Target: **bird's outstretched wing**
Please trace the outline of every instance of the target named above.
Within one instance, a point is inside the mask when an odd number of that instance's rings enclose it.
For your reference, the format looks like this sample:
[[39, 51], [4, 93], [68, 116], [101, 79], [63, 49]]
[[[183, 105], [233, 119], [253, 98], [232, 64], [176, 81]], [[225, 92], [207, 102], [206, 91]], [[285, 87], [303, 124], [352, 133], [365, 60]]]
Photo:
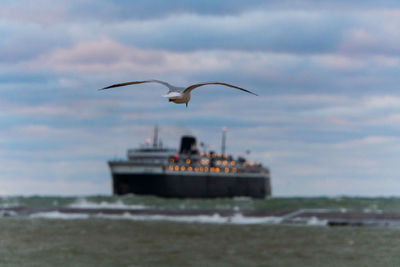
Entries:
[[230, 87], [241, 90], [248, 93], [258, 96], [258, 95], [248, 90], [244, 89], [240, 87], [225, 83], [219, 82], [203, 82], [205, 83], [200, 83], [194, 84], [186, 88], [183, 92], [184, 93], [185, 93], [189, 92], [198, 87], [206, 85], [214, 84], [218, 85], [222, 85]]
[[162, 84], [169, 88], [172, 91], [176, 91], [180, 88], [171, 85], [168, 83], [163, 81], [157, 80], [146, 80], [144, 81], [135, 81], [122, 83], [114, 84], [110, 86], [100, 89], [98, 90], [103, 90], [112, 88], [117, 87], [131, 85], [135, 84], [148, 83], [153, 82]]

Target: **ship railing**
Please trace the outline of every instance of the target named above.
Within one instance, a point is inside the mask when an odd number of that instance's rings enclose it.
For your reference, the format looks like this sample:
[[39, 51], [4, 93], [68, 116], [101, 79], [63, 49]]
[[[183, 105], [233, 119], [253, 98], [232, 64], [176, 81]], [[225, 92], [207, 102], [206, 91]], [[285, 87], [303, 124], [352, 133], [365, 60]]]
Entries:
[[197, 165], [177, 164], [169, 164], [168, 166], [168, 170], [174, 172], [188, 172], [209, 173], [237, 173], [238, 169], [235, 167], [232, 168], [228, 167], [213, 167], [201, 165]]
[[201, 156], [201, 153], [199, 157], [185, 157], [179, 156], [170, 157], [168, 163], [165, 167], [165, 169], [174, 172], [194, 172], [205, 173], [209, 172], [214, 173], [265, 173], [265, 169], [260, 163], [235, 161], [232, 157], [224, 156], [218, 157], [211, 155], [211, 157]]

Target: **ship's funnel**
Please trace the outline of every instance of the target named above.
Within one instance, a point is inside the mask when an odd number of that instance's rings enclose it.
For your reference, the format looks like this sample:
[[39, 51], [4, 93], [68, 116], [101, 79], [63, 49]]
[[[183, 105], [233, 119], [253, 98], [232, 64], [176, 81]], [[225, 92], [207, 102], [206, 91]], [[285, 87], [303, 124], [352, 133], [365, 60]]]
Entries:
[[183, 154], [197, 154], [198, 152], [196, 142], [196, 138], [192, 136], [183, 136], [181, 139], [180, 153]]

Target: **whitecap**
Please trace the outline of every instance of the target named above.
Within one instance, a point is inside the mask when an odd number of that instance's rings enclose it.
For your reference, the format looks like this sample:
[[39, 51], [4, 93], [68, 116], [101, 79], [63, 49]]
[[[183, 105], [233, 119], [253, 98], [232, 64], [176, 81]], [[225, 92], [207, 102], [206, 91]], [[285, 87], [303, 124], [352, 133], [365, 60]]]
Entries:
[[310, 226], [326, 226], [328, 225], [328, 221], [326, 220], [316, 218], [318, 217], [313, 216], [311, 217], [307, 220], [306, 224]]
[[225, 217], [220, 215], [216, 213], [212, 215], [181, 216], [161, 215], [136, 215], [128, 213], [123, 213], [125, 214], [119, 215], [98, 214], [94, 216], [98, 218], [111, 219], [124, 219], [138, 221], [170, 221], [174, 222], [195, 223], [225, 224], [247, 225], [250, 224], [278, 224], [283, 220], [279, 217], [246, 217], [239, 213], [232, 216]]
[[67, 206], [71, 208], [92, 209], [129, 209], [133, 210], [142, 209], [148, 208], [146, 206], [142, 205], [128, 205], [124, 203], [120, 200], [115, 201], [117, 202], [112, 202], [102, 201], [99, 203], [89, 201], [85, 198], [79, 198], [73, 203]]
[[86, 214], [76, 213], [64, 213], [57, 211], [51, 211], [49, 212], [40, 212], [32, 214], [28, 217], [32, 218], [36, 218], [53, 219], [63, 219], [67, 220], [84, 219], [88, 219], [90, 215]]

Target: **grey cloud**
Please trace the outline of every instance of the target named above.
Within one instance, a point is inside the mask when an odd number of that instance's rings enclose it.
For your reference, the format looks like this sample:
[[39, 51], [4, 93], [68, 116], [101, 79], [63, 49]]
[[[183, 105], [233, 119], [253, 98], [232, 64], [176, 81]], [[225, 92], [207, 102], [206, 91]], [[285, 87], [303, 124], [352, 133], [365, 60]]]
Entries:
[[140, 22], [135, 21], [119, 24], [111, 24], [106, 28], [110, 35], [122, 42], [141, 47], [182, 51], [210, 49], [225, 49], [255, 51], [267, 51], [301, 53], [323, 53], [337, 50], [344, 30], [350, 22], [347, 18], [338, 20], [335, 15], [324, 16], [316, 13], [300, 12], [293, 11], [277, 13], [265, 11], [245, 13], [239, 16], [217, 17], [212, 17], [193, 15], [186, 15], [171, 17], [165, 19]]
[[0, 43], [1, 48], [0, 53], [0, 64], [13, 64], [23, 62], [35, 58], [56, 48], [61, 47], [66, 47], [73, 43], [65, 28], [61, 27], [50, 27], [44, 28], [39, 25], [33, 24], [17, 23], [4, 21], [0, 22], [0, 33], [2, 36]]
[[[368, 11], [361, 13], [354, 10], [339, 11], [317, 10], [276, 10], [261, 9], [244, 11], [239, 14], [230, 14], [222, 16], [191, 13], [180, 13], [165, 17], [155, 17], [148, 20], [131, 19], [124, 21], [110, 21], [106, 23], [99, 23], [89, 18], [83, 22], [75, 21], [70, 21], [42, 27], [38, 24], [25, 24], [20, 22], [0, 23], [0, 31], [9, 38], [2, 41], [3, 48], [0, 54], [5, 61], [12, 62], [17, 62], [32, 58], [54, 49], [70, 47], [80, 42], [97, 41], [107, 38], [116, 40], [123, 44], [144, 49], [154, 49], [180, 52], [185, 51], [208, 50], [236, 50], [253, 52], [258, 51], [276, 53], [311, 54], [330, 54], [334, 53], [351, 55], [358, 54], [398, 54], [400, 45], [400, 37], [394, 33], [400, 24], [396, 17], [396, 11]], [[114, 51], [110, 50], [107, 56], [112, 57]], [[101, 56], [106, 59], [107, 54]]]
[[255, 0], [241, 1], [237, 0], [219, 1], [206, 0], [204, 1], [187, 1], [183, 0], [169, 1], [156, 0], [150, 1], [143, 0], [127, 1], [97, 1], [93, 0], [75, 1], [61, 1], [55, 2], [47, 0], [39, 0], [34, 3], [24, 3], [12, 1], [6, 1], [3, 5], [0, 14], [3, 18], [18, 21], [32, 22], [47, 25], [76, 21], [82, 22], [91, 20], [105, 22], [134, 20], [157, 18], [161, 18], [173, 15], [186, 13], [208, 15], [220, 15], [239, 14], [248, 10], [264, 6], [265, 2], [261, 0]]
[[206, 0], [200, 1], [182, 0], [168, 1], [158, 0], [146, 1], [148, 0], [122, 1], [116, 0], [110, 1], [102, 0], [98, 1], [94, 0], [74, 1], [59, 1], [55, 3], [48, 0], [39, 0], [34, 3], [24, 3], [12, 1], [5, 1], [1, 13], [2, 17], [18, 20], [35, 22], [43, 24], [49, 24], [76, 21], [81, 22], [91, 20], [106, 22], [117, 21], [141, 20], [146, 19], [163, 18], [183, 14], [193, 14], [219, 16], [236, 15], [249, 11], [262, 9], [274, 11], [287, 10], [329, 10], [344, 11], [351, 10], [355, 11], [382, 8], [391, 9], [400, 7], [396, 0], [386, 1], [348, 1], [342, 0], [334, 1], [301, 0], [297, 1], [283, 0], [249, 0], [245, 1], [235, 0], [224, 0], [220, 1]]

